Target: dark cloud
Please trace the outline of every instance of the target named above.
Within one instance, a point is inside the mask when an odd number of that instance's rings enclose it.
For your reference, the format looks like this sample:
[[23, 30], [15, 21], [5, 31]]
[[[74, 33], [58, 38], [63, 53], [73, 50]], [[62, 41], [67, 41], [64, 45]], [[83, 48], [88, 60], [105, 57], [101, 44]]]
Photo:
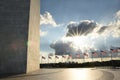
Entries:
[[99, 34], [103, 33], [105, 29], [107, 29], [108, 26], [105, 26], [101, 27], [98, 31]]
[[54, 54], [53, 53], [49, 53], [48, 56], [54, 56]]
[[57, 40], [57, 42], [50, 45], [51, 48], [55, 49], [55, 54], [60, 55], [67, 54], [71, 54], [68, 52], [71, 52], [72, 48], [70, 45], [71, 45], [71, 42], [68, 42], [64, 43], [64, 42], [59, 40], [58, 42]]
[[67, 31], [66, 36], [71, 36], [76, 35], [80, 34], [78, 35], [86, 35], [90, 33], [94, 30], [95, 27], [97, 27], [97, 24], [95, 22], [87, 20], [77, 23], [72, 23], [68, 24], [67, 29], [68, 27], [68, 33]]
[[65, 54], [70, 55], [72, 55], [73, 58], [77, 57], [76, 56], [76, 54], [82, 54], [81, 50], [79, 49], [80, 50], [75, 50], [72, 45], [72, 42], [67, 41], [69, 42], [65, 42], [61, 40], [58, 41], [50, 45], [51, 48], [55, 49], [55, 54], [58, 55], [67, 55]]
[[[74, 47], [75, 46], [71, 44], [73, 43], [69, 41], [65, 41], [64, 43], [64, 40], [59, 40], [49, 46], [55, 50], [55, 55], [66, 55], [67, 53], [67, 55], [71, 54], [73, 57], [74, 59], [76, 56], [76, 54], [80, 54], [81, 58], [83, 58], [83, 53], [87, 51], [88, 51], [89, 57], [91, 57], [91, 52], [92, 52], [96, 51], [98, 54], [99, 55], [95, 57], [100, 57], [101, 53], [100, 55], [101, 52], [100, 51], [102, 50], [107, 52], [108, 54], [102, 56], [105, 57], [109, 57], [109, 53], [110, 49], [111, 48], [115, 49], [117, 47], [119, 47], [120, 43], [120, 39], [119, 38], [115, 38], [108, 36], [110, 37], [106, 37], [109, 38], [105, 40], [104, 37], [100, 37], [92, 40], [91, 42], [92, 43], [87, 46], [89, 46], [88, 49], [84, 49], [83, 51], [83, 48], [79, 48], [77, 51]], [[113, 47], [110, 46], [114, 46], [114, 48]], [[91, 47], [92, 46], [94, 47]], [[89, 48], [90, 47], [92, 48]]]
[[[99, 52], [98, 58], [100, 55], [100, 51], [102, 50], [107, 52], [108, 53], [109, 53], [109, 51], [111, 47], [111, 46], [120, 47], [120, 37], [119, 33], [120, 34], [119, 30], [120, 28], [118, 22], [115, 23], [115, 22], [108, 26], [101, 26], [95, 22], [93, 21], [85, 20], [78, 23], [76, 22], [69, 23], [67, 26], [68, 32], [67, 30], [65, 37], [66, 35], [66, 38], [72, 37], [76, 35], [88, 37], [89, 38], [85, 38], [89, 41], [88, 45], [87, 43], [83, 43], [88, 46], [89, 49], [89, 47], [92, 48], [87, 50], [89, 53], [89, 50], [91, 55], [91, 52], [93, 52], [97, 50], [98, 54]], [[75, 50], [74, 46], [72, 46], [72, 42], [73, 43], [71, 39], [71, 41], [67, 40], [69, 41], [65, 40], [67, 41], [61, 40], [59, 40], [50, 45], [50, 47], [54, 49], [55, 50], [55, 54], [58, 55], [70, 54], [75, 57], [75, 56], [77, 53], [82, 54], [84, 54], [82, 53], [86, 50], [83, 50], [83, 48], [78, 49], [80, 50]], [[106, 57], [110, 55], [109, 54], [105, 55], [102, 57]], [[118, 37], [113, 36], [113, 35], [117, 35]], [[92, 35], [87, 35], [90, 34], [91, 34], [92, 32]], [[95, 36], [94, 34], [95, 32]]]

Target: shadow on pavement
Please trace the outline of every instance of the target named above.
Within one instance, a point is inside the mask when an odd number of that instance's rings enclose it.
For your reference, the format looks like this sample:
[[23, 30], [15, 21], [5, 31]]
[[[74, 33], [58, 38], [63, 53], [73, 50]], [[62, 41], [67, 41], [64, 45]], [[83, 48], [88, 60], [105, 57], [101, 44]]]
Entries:
[[64, 71], [62, 70], [58, 70], [60, 71], [55, 71], [51, 72], [41, 73], [41, 71], [35, 73], [34, 71], [34, 73], [24, 74], [12, 74], [6, 75], [8, 74], [2, 75], [0, 77], [0, 79], [7, 78], [14, 78], [25, 77], [34, 76], [47, 75], [58, 73]]

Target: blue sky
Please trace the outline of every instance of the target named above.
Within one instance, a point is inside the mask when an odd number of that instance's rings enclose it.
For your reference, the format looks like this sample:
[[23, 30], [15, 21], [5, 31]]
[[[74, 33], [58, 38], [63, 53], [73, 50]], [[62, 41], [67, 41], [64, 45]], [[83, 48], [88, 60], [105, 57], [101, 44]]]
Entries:
[[[76, 21], [89, 19], [92, 20], [99, 21], [104, 17], [106, 16], [106, 19], [109, 20], [111, 17], [112, 19], [113, 14], [119, 9], [120, 1], [118, 0], [41, 0], [41, 14], [44, 14], [45, 10], [46, 11], [50, 12], [53, 16], [56, 22], [59, 23], [65, 23], [69, 21], [74, 20]], [[108, 17], [109, 19], [107, 19]]]
[[[115, 17], [115, 13], [120, 10], [120, 0], [41, 0], [40, 3], [40, 15], [45, 18], [44, 14], [47, 14], [47, 18], [48, 18], [48, 15], [52, 17], [49, 17], [52, 21], [50, 24], [49, 22], [45, 23], [46, 22], [41, 23], [40, 27], [40, 31], [44, 34], [42, 35], [41, 33], [40, 40], [40, 52], [43, 53], [54, 53], [54, 51], [49, 45], [54, 42], [58, 40], [63, 36], [65, 35], [66, 31], [67, 24], [71, 21], [80, 22], [78, 21], [85, 20], [92, 20], [96, 22], [104, 25], [108, 25], [111, 21], [114, 21]], [[44, 18], [43, 20], [45, 20]]]

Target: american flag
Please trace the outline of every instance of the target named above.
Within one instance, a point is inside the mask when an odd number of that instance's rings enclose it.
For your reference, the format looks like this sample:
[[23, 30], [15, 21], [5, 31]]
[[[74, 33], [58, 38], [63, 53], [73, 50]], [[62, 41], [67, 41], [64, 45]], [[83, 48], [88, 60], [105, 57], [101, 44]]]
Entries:
[[46, 59], [43, 55], [42, 58], [42, 59]]
[[95, 56], [97, 55], [97, 52], [92, 52], [92, 55]]
[[49, 59], [53, 59], [49, 56], [48, 57]]
[[66, 58], [66, 56], [64, 55], [62, 55], [62, 58]]
[[102, 50], [101, 49], [101, 54], [106, 54], [106, 52]]
[[69, 54], [68, 59], [72, 58], [72, 55]]
[[76, 54], [76, 58], [80, 58], [80, 54]]
[[85, 54], [83, 55], [88, 57], [88, 54], [87, 53], [83, 53]]
[[116, 49], [110, 49], [111, 52], [114, 53], [118, 52], [118, 50]]
[[59, 59], [58, 55], [57, 57], [56, 55], [55, 58]]
[[120, 48], [117, 48], [117, 51], [120, 52]]

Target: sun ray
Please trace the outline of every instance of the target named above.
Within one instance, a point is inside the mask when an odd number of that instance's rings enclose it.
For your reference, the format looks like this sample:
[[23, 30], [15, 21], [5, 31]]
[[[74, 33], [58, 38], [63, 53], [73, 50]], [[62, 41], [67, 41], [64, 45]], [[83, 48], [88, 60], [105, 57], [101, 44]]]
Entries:
[[82, 26], [80, 30], [80, 35], [82, 35]]

